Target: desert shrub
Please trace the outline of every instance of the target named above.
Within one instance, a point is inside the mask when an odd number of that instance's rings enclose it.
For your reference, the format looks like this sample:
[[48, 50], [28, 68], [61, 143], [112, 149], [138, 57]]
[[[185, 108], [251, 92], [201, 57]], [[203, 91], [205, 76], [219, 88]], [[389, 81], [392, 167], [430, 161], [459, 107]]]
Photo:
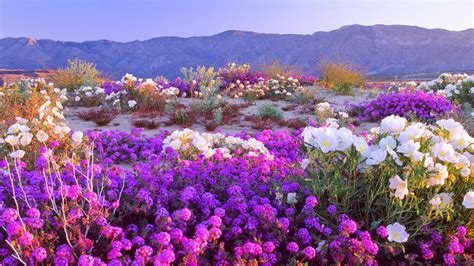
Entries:
[[367, 103], [363, 103], [358, 105], [354, 105], [352, 113], [358, 114], [361, 119], [371, 121], [379, 121], [384, 118], [391, 115], [396, 115], [408, 118], [412, 117], [418, 119], [426, 120], [426, 121], [435, 119], [438, 115], [445, 115], [451, 112], [458, 112], [458, 108], [447, 99], [444, 96], [432, 94], [421, 91], [410, 92], [406, 91], [402, 91], [388, 94], [381, 94], [375, 99]]
[[284, 116], [282, 111], [270, 104], [262, 104], [258, 109], [258, 113], [260, 117], [265, 119], [267, 118], [279, 120], [283, 120]]
[[261, 72], [269, 79], [277, 79], [281, 76], [286, 77], [292, 77], [296, 78], [298, 76], [302, 76], [301, 74], [301, 70], [298, 66], [290, 65], [285, 65], [281, 64], [279, 60], [277, 60], [267, 64], [264, 64], [259, 67]]
[[105, 126], [109, 124], [118, 114], [118, 110], [108, 109], [100, 109], [96, 110], [91, 110], [83, 112], [78, 113], [77, 116], [82, 119], [86, 121], [91, 121], [95, 123], [96, 125], [101, 126]]
[[183, 107], [176, 104], [172, 105], [167, 105], [166, 110], [170, 117], [168, 121], [165, 123], [168, 125], [174, 125], [176, 124], [184, 126], [191, 126], [196, 118], [196, 114], [193, 108], [189, 110]]
[[100, 76], [101, 72], [97, 70], [95, 64], [76, 58], [68, 61], [68, 67], [63, 69], [59, 69], [56, 74], [52, 78], [54, 83], [61, 88], [65, 88], [71, 90], [78, 88], [82, 86], [94, 86], [102, 81]]
[[301, 129], [307, 126], [307, 122], [303, 119], [299, 118], [294, 118], [292, 119], [288, 119], [290, 120], [286, 121], [286, 127], [296, 129]]
[[141, 119], [137, 120], [132, 121], [132, 124], [134, 127], [141, 128], [151, 129], [155, 129], [159, 127], [159, 123], [153, 120]]
[[354, 88], [362, 87], [365, 83], [366, 80], [363, 74], [350, 65], [346, 63], [324, 62], [320, 64], [321, 80], [319, 80], [319, 84], [324, 87], [329, 88], [333, 90], [339, 94], [351, 94], [351, 90]]
[[223, 114], [223, 110], [222, 108], [218, 108], [213, 110], [213, 120], [216, 125], [220, 125], [222, 124]]
[[316, 90], [315, 90], [305, 87], [302, 88], [297, 90], [290, 96], [288, 100], [293, 103], [303, 105], [308, 104], [312, 102], [319, 102], [323, 100], [319, 98], [318, 97]]
[[189, 92], [192, 92], [192, 97], [198, 97], [203, 96], [199, 93], [204, 88], [210, 88], [216, 85], [220, 85], [217, 80], [218, 73], [214, 71], [213, 67], [206, 68], [205, 66], [198, 66], [195, 71], [192, 67], [188, 68], [182, 68], [181, 71], [184, 81], [188, 84], [188, 88]]
[[215, 109], [219, 107], [223, 102], [222, 97], [219, 93], [220, 89], [220, 81], [211, 80], [207, 87], [204, 86], [200, 87], [199, 97], [200, 98], [193, 103], [193, 109], [202, 114], [210, 112]]

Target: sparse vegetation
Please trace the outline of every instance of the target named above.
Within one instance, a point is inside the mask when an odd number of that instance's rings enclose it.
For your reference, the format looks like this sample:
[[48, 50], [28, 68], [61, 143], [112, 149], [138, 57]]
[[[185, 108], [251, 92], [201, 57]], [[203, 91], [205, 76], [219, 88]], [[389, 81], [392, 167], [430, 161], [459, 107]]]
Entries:
[[301, 70], [298, 66], [289, 65], [285, 65], [281, 64], [279, 60], [276, 60], [272, 62], [271, 63], [260, 66], [261, 72], [268, 78], [273, 79], [277, 79], [282, 76], [286, 77], [297, 76], [301, 76], [302, 71]]
[[78, 88], [82, 86], [90, 86], [92, 87], [101, 82], [101, 71], [97, 70], [96, 65], [90, 62], [85, 61], [78, 58], [76, 58], [68, 61], [68, 67], [63, 69], [59, 69], [56, 74], [52, 78], [53, 82], [60, 88], [65, 88], [71, 90]]
[[261, 105], [258, 109], [258, 113], [261, 118], [265, 119], [270, 118], [270, 119], [283, 120], [284, 116], [282, 111], [270, 104], [263, 104], [265, 105]]
[[159, 123], [153, 120], [143, 119], [138, 119], [140, 120], [136, 120], [132, 121], [132, 125], [135, 127], [139, 128], [154, 129], [158, 128], [159, 127]]
[[347, 63], [343, 63], [331, 62], [326, 61], [322, 62], [319, 68], [322, 77], [319, 83], [323, 87], [332, 89], [338, 94], [349, 95], [347, 94], [352, 94], [352, 89], [362, 87], [366, 81], [365, 76], [359, 71], [351, 65]]
[[118, 114], [118, 111], [109, 109], [108, 110], [102, 109], [98, 109], [100, 110], [93, 110], [77, 113], [78, 117], [86, 121], [90, 121], [94, 122], [97, 126], [105, 126], [109, 124]]

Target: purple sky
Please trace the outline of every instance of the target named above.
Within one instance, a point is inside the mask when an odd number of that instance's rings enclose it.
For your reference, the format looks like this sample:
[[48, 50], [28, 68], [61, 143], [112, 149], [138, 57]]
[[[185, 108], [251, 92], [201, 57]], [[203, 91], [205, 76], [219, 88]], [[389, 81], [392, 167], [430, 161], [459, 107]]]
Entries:
[[474, 27], [474, 0], [288, 0], [76, 0], [0, 0], [0, 37], [29, 37], [76, 41], [104, 39], [120, 41], [142, 40], [160, 36], [195, 36], [210, 35], [231, 29], [246, 30], [267, 33], [289, 33], [310, 34], [316, 31], [324, 31], [333, 30], [345, 25], [354, 24], [370, 25], [377, 24], [396, 24], [415, 25], [428, 28], [442, 28], [452, 30], [462, 30]]

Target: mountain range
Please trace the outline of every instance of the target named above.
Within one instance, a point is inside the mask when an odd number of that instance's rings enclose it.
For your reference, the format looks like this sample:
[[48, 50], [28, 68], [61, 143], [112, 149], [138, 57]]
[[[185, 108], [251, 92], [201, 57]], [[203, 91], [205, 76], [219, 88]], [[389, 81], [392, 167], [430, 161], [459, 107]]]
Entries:
[[448, 71], [474, 71], [474, 29], [459, 31], [450, 31], [442, 29], [427, 29], [414, 26], [392, 25], [375, 25], [371, 26], [349, 25], [332, 31], [324, 32], [319, 31], [309, 35], [293, 34], [270, 34], [232, 30], [209, 36], [183, 38], [179, 37], [159, 37], [141, 41], [119, 42], [104, 40], [76, 42], [28, 38], [0, 38], [0, 69], [25, 69], [30, 70], [59, 68], [67, 65], [67, 60], [77, 57], [95, 63], [99, 69], [110, 77], [117, 78], [127, 72], [145, 78], [163, 75], [171, 78], [179, 74], [181, 67], [202, 65], [220, 67], [230, 62], [247, 63], [254, 65], [262, 65], [277, 60], [281, 63], [300, 67], [305, 73], [316, 74], [318, 64], [323, 60], [332, 60], [348, 62], [361, 69], [368, 75], [393, 75], [413, 73], [434, 73]]

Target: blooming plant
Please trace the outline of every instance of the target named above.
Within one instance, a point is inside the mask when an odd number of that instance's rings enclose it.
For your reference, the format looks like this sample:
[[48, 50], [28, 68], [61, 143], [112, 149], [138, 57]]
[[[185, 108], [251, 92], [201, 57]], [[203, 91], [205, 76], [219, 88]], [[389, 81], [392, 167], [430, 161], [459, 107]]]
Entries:
[[379, 121], [387, 116], [394, 115], [402, 116], [406, 118], [415, 117], [422, 120], [432, 120], [441, 115], [446, 115], [450, 113], [457, 113], [458, 109], [456, 106], [443, 96], [431, 94], [421, 91], [410, 92], [408, 91], [401, 91], [388, 94], [382, 94], [372, 101], [353, 106], [353, 113], [358, 114], [361, 119], [371, 121]]
[[260, 154], [269, 155], [268, 152], [263, 143], [253, 138], [246, 140], [236, 137], [228, 136], [218, 133], [214, 134], [204, 133], [201, 134], [197, 132], [187, 129], [180, 131], [175, 131], [163, 141], [164, 148], [169, 147], [178, 152], [184, 158], [195, 158], [201, 154], [208, 158], [212, 156], [217, 152], [221, 153], [226, 158], [236, 155], [242, 155], [247, 154], [251, 156], [255, 156]]
[[265, 95], [266, 97], [273, 98], [286, 98], [291, 96], [298, 90], [302, 90], [303, 88], [300, 84], [298, 80], [291, 77], [286, 77], [279, 75], [278, 75], [273, 79], [271, 79], [267, 81], [268, 90]]
[[435, 125], [429, 126], [422, 123], [410, 123], [404, 118], [393, 115], [382, 120], [379, 128], [372, 130], [373, 134], [364, 137], [358, 136], [346, 128], [335, 129], [331, 127], [319, 128], [307, 127], [302, 133], [309, 158], [309, 178], [303, 181], [321, 198], [327, 198], [341, 210], [357, 220], [361, 220], [372, 229], [381, 224], [388, 225], [389, 241], [398, 243], [415, 244], [418, 235], [427, 227], [446, 235], [455, 230], [456, 226], [469, 224], [472, 211], [469, 204], [463, 204], [463, 198], [468, 198], [469, 189], [474, 185], [471, 175], [472, 150], [474, 141], [459, 123], [451, 119], [437, 121]]
[[316, 105], [315, 112], [316, 116], [316, 120], [319, 124], [327, 126], [336, 128], [340, 126], [340, 125], [353, 127], [354, 121], [350, 118], [348, 113], [341, 111], [336, 111], [334, 107], [330, 103], [326, 102], [321, 102]]
[[446, 96], [449, 100], [457, 104], [467, 104], [472, 107], [474, 104], [474, 76], [469, 76], [466, 74], [456, 74], [452, 75], [447, 73], [443, 73], [436, 79], [429, 82], [423, 82], [418, 85], [417, 89], [425, 91], [429, 93], [434, 93], [438, 95], [442, 95]]

